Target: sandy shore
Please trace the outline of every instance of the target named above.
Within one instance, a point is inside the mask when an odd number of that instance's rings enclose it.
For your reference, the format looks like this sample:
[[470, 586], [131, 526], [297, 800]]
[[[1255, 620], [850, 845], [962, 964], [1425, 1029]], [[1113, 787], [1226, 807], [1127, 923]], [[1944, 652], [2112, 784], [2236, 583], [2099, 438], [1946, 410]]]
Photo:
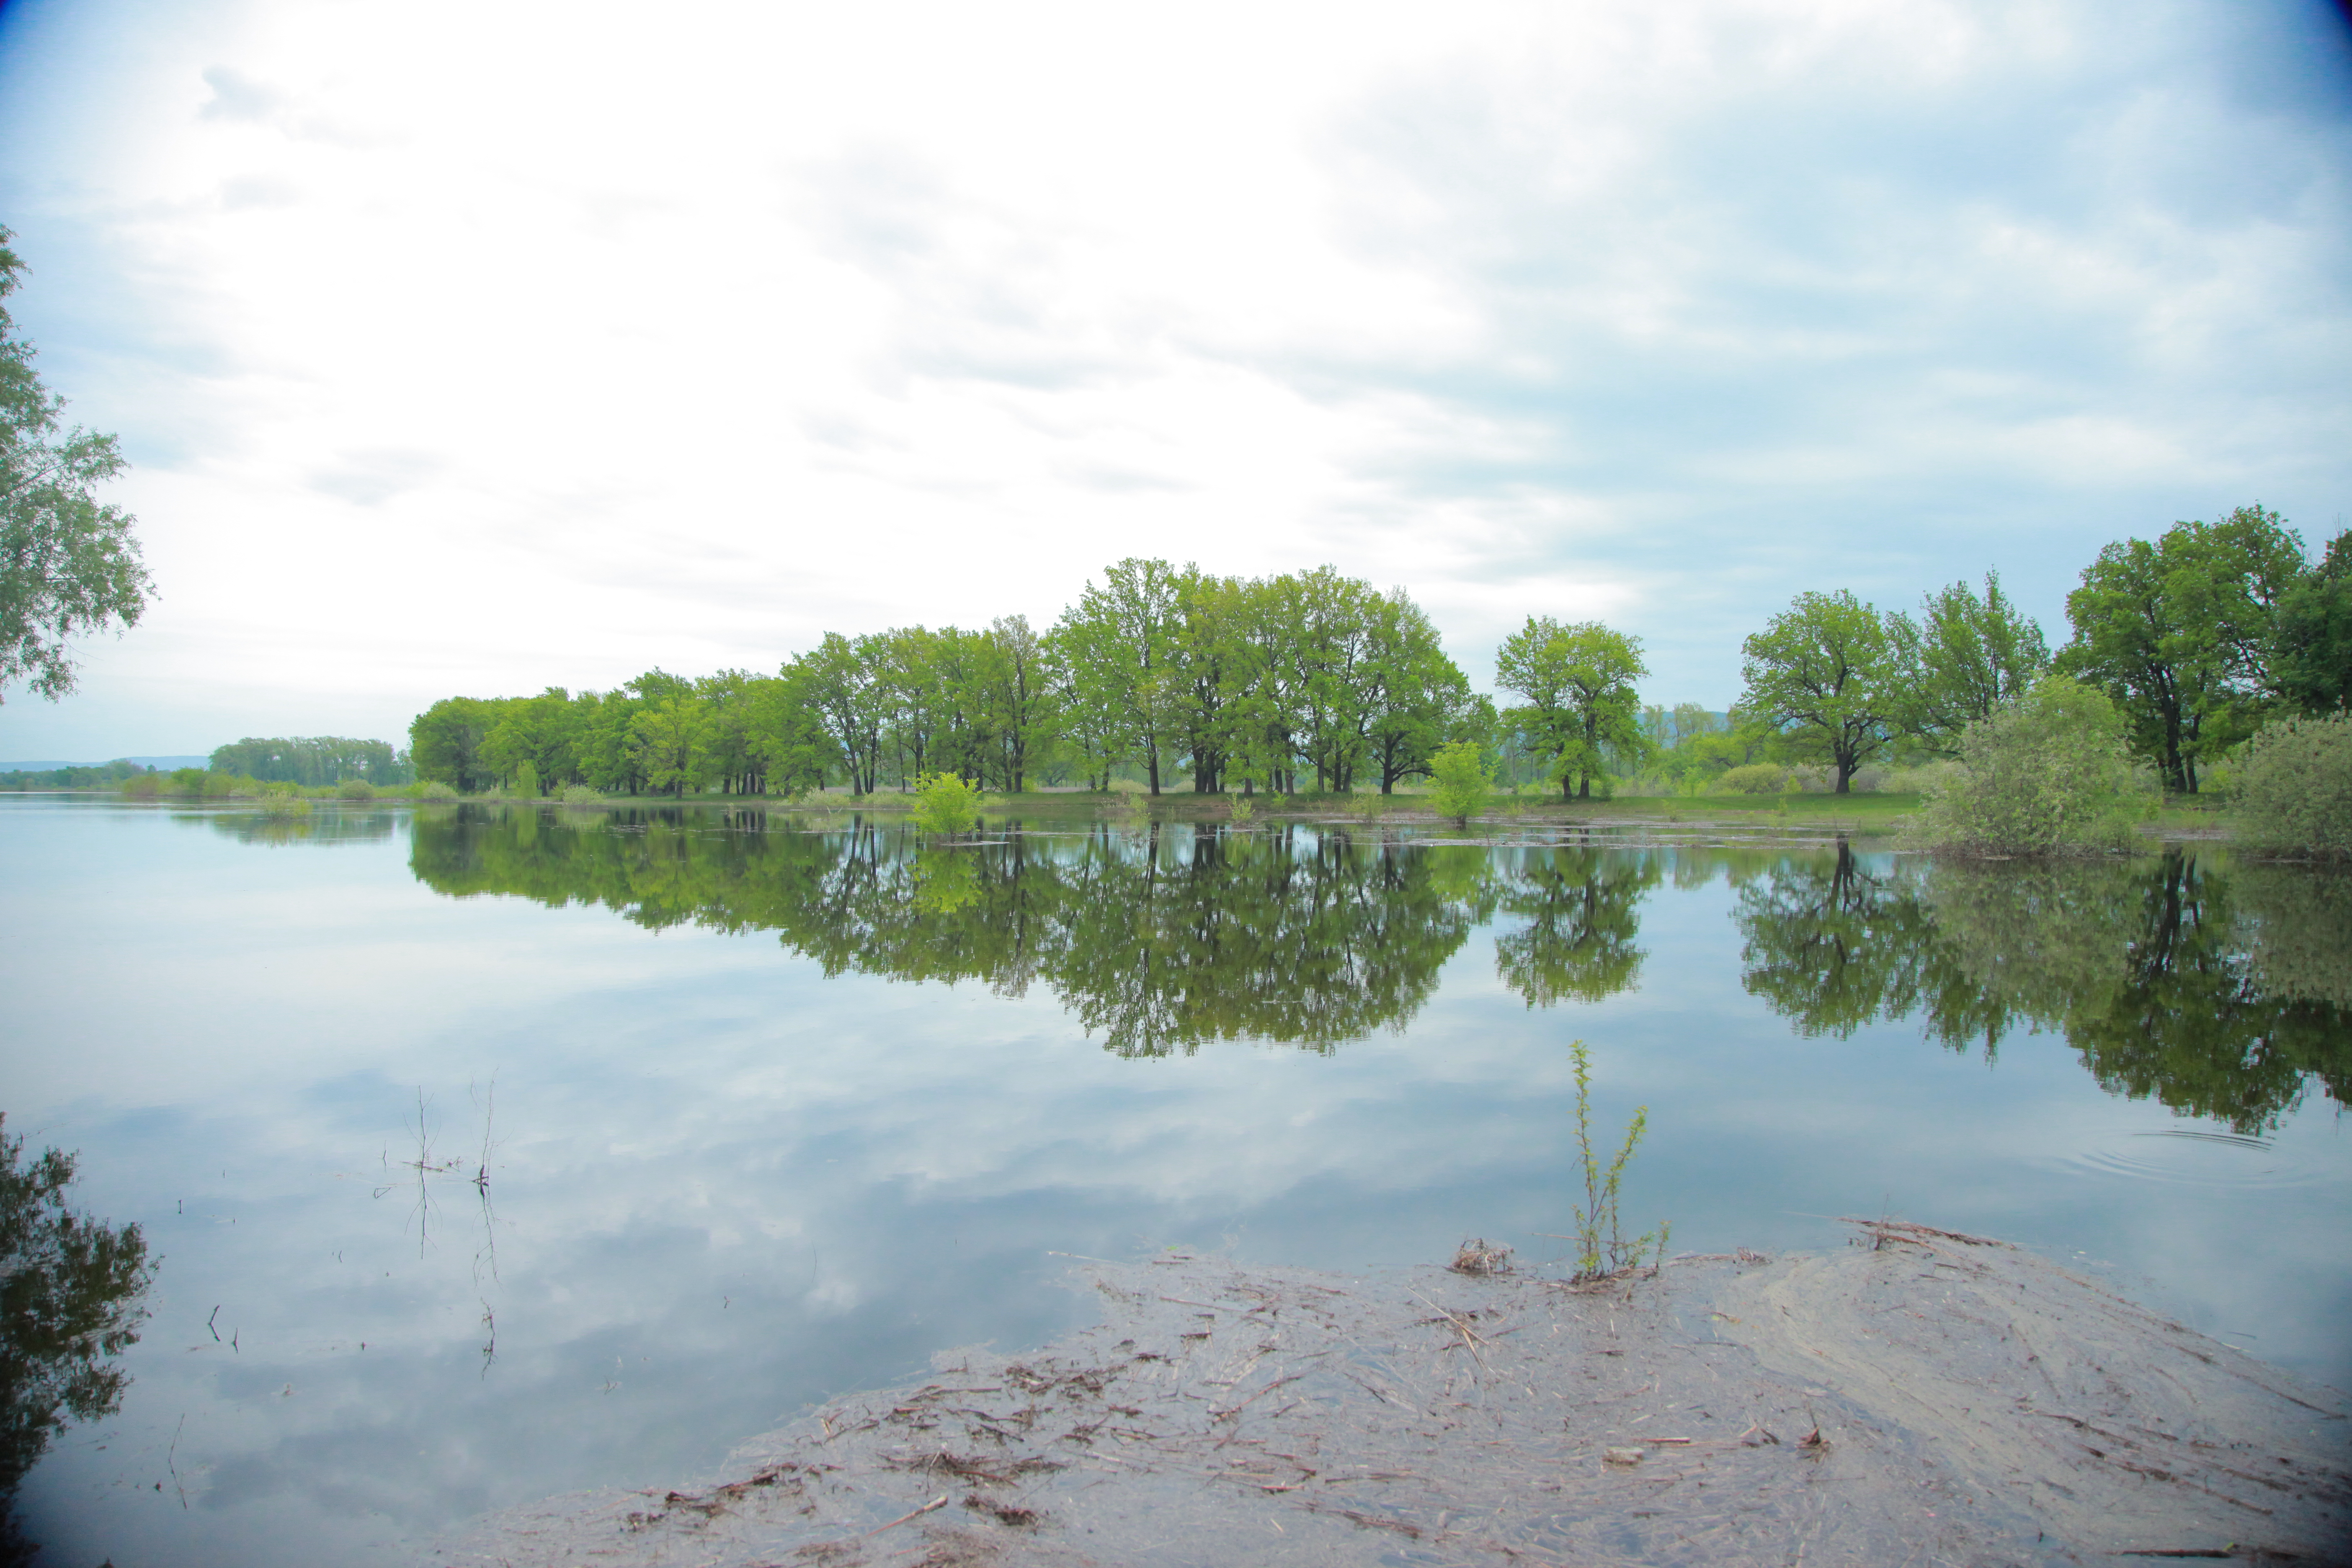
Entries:
[[2352, 1563], [2352, 1403], [2144, 1310], [2020, 1248], [1916, 1226], [1875, 1222], [1833, 1254], [1684, 1257], [1654, 1273], [1580, 1288], [1519, 1272], [1469, 1276], [1437, 1268], [1360, 1278], [1182, 1258], [1084, 1268], [1107, 1307], [1104, 1323], [1024, 1356], [958, 1352], [924, 1382], [844, 1400], [743, 1447], [719, 1478], [672, 1489], [566, 1497], [497, 1517], [425, 1559], [437, 1568], [481, 1565], [1099, 1564], [2127, 1563], [2190, 1560]]

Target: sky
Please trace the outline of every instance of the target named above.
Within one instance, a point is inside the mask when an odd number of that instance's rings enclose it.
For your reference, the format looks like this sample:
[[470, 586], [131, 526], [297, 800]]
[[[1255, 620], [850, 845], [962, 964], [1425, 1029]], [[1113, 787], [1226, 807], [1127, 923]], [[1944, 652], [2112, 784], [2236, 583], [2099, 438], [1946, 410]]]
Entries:
[[0, 760], [203, 752], [247, 733], [393, 738], [435, 699], [615, 686], [646, 670], [771, 669], [827, 632], [1056, 616], [1109, 562], [1141, 554], [1247, 575], [1318, 566], [1409, 590], [1482, 688], [1499, 640], [1531, 614], [1603, 620], [1644, 640], [1648, 700], [1725, 706], [1738, 694], [1739, 642], [1802, 590], [1847, 587], [1887, 609], [1989, 570], [2063, 642], [2064, 595], [2103, 544], [2259, 500], [2317, 549], [2352, 515], [2352, 53], [2339, 12], [2315, 0], [1742, 0], [1140, 5], [926, 0], [609, 5], [597, 0], [8, 0], [0, 6], [0, 213], [30, 271], [9, 307], [75, 420], [120, 434], [135, 469], [110, 495], [133, 510], [161, 597], [129, 635], [86, 642], [80, 691], [58, 704], [0, 693]]

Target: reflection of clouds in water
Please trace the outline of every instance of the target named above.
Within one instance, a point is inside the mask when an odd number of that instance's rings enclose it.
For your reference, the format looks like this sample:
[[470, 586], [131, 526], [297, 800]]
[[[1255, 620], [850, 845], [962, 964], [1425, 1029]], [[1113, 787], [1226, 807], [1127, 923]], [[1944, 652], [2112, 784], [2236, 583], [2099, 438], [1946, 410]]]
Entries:
[[[384, 1560], [397, 1534], [580, 1484], [677, 1481], [814, 1398], [915, 1371], [934, 1349], [991, 1338], [1007, 1349], [1045, 1339], [1087, 1306], [1054, 1289], [1055, 1250], [1105, 1256], [1233, 1236], [1244, 1256], [1333, 1267], [1441, 1258], [1472, 1230], [1541, 1253], [1568, 1216], [1569, 1036], [1594, 1042], [1602, 1125], [1647, 1100], [1654, 1131], [1629, 1173], [1628, 1213], [1694, 1247], [1826, 1245], [1816, 1215], [1893, 1206], [1923, 1218], [2095, 1251], [2153, 1276], [2196, 1321], [2264, 1333], [2263, 1353], [2321, 1359], [2341, 1265], [2242, 1256], [2249, 1215], [2220, 1187], [2163, 1194], [2116, 1174], [2053, 1175], [2053, 1154], [2167, 1123], [2162, 1112], [2108, 1099], [2056, 1039], [2009, 1041], [1997, 1066], [1921, 1046], [1916, 1022], [1803, 1037], [1742, 992], [1735, 888], [1679, 874], [1638, 903], [1643, 987], [1595, 1003], [1532, 1009], [1497, 971], [1498, 942], [1531, 923], [1516, 913], [1459, 941], [1425, 977], [1409, 1032], [1357, 1037], [1328, 1056], [1237, 1043], [1145, 1061], [1107, 1054], [1043, 984], [1021, 997], [855, 971], [832, 980], [756, 930], [745, 939], [573, 906], [560, 876], [531, 884], [532, 899], [437, 896], [413, 880], [404, 856], [253, 857], [222, 837], [148, 832], [73, 863], [110, 941], [132, 941], [152, 961], [140, 987], [76, 989], [91, 925], [9, 926], [12, 995], [67, 987], [91, 1052], [15, 1071], [59, 1139], [84, 1148], [98, 1209], [146, 1219], [167, 1264], [165, 1300], [110, 1449], [62, 1452], [36, 1479], [55, 1548], [197, 1563]], [[463, 1182], [422, 1258], [402, 1194], [370, 1194], [416, 1145], [409, 1122], [422, 1084], [441, 1153], [469, 1153], [478, 1134], [468, 1090], [497, 1073], [498, 1278], [478, 1276]], [[2263, 1222], [2315, 1243], [2347, 1235], [2342, 1181], [2268, 1195]], [[142, 1492], [183, 1410], [192, 1413], [177, 1455], [197, 1505], [184, 1516]], [[2346, 1163], [2297, 1118], [2280, 1135], [2280, 1158], [2342, 1173]], [[887, 921], [871, 929], [921, 959], [920, 932]], [[214, 1347], [203, 1325], [215, 1302], [239, 1348]], [[498, 1361], [481, 1367], [484, 1304], [497, 1312]], [[1531, 878], [1516, 896], [1582, 895]], [[487, 870], [453, 891], [499, 891]]]

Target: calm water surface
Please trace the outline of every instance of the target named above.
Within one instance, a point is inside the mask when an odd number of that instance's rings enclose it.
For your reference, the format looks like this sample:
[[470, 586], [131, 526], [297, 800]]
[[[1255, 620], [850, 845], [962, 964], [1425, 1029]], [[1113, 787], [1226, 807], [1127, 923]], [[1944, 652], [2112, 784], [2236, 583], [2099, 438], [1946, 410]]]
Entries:
[[1043, 826], [965, 849], [925, 849], [891, 829], [771, 816], [323, 811], [307, 822], [27, 797], [0, 801], [6, 1035], [0, 1093], [10, 1132], [81, 1152], [80, 1205], [142, 1226], [163, 1261], [121, 1416], [67, 1432], [19, 1498], [50, 1565], [397, 1563], [467, 1516], [568, 1489], [681, 1480], [824, 1395], [906, 1376], [944, 1346], [1037, 1342], [1083, 1318], [1064, 1254], [1128, 1258], [1175, 1244], [1339, 1269], [1441, 1260], [1474, 1232], [1548, 1258], [1572, 1221], [1570, 1038], [1591, 1044], [1601, 1124], [1647, 1104], [1652, 1131], [1627, 1180], [1629, 1218], [1672, 1221], [1677, 1250], [1834, 1246], [1834, 1215], [1892, 1213], [2024, 1241], [2273, 1362], [2352, 1385], [2352, 1152], [2339, 1113], [2352, 1089], [2352, 889], [2343, 879], [2176, 855], [2058, 874], [2001, 865], [1966, 873], [1834, 846], [1438, 846], [1331, 828], [1245, 834]]

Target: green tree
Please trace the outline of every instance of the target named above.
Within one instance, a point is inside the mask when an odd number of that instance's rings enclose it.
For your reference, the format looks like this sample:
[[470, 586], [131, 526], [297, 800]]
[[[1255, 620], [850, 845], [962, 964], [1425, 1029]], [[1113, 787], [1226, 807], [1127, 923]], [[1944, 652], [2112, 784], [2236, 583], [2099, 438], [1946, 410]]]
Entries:
[[646, 780], [654, 790], [667, 790], [677, 795], [701, 786], [701, 744], [711, 722], [709, 709], [689, 692], [646, 703], [631, 720], [631, 731], [643, 754]]
[[1530, 616], [1525, 626], [1507, 639], [1498, 653], [1498, 685], [1528, 699], [1526, 704], [1505, 714], [1528, 736], [1530, 749], [1547, 759], [1566, 799], [1573, 794], [1589, 798], [1592, 778], [1602, 771], [1608, 751], [1646, 755], [1647, 738], [1641, 727], [1639, 699], [1633, 682], [1648, 673], [1638, 639], [1593, 621], [1564, 626], [1549, 617]]
[[[123, 630], [137, 623], [153, 592], [133, 531], [136, 520], [120, 507], [97, 501], [94, 489], [126, 468], [114, 437], [61, 425], [65, 400], [44, 387], [33, 365], [35, 350], [16, 333], [5, 305], [0, 305], [0, 689], [19, 679], [53, 702], [75, 689], [76, 670], [68, 639], [112, 627]], [[0, 227], [0, 301], [15, 291], [23, 264], [8, 245], [12, 233]]]
[[1142, 764], [1150, 795], [1161, 794], [1163, 763], [1182, 734], [1182, 691], [1178, 657], [1182, 633], [1181, 599], [1185, 576], [1161, 560], [1129, 557], [1107, 569], [1101, 587], [1089, 583], [1055, 628], [1069, 678], [1071, 701], [1085, 710], [1089, 731]]
[[840, 634], [828, 632], [816, 648], [795, 658], [784, 672], [830, 739], [847, 773], [850, 791], [856, 796], [872, 793], [877, 785], [884, 731], [888, 718], [888, 697], [879, 671], [882, 640], [868, 637], [853, 641]]
[[503, 715], [498, 703], [482, 700], [458, 697], [440, 700], [412, 721], [410, 752], [418, 780], [442, 783], [461, 793], [478, 793], [494, 785], [499, 775], [486, 751], [487, 742]]
[[1906, 616], [1889, 618], [1910, 700], [1904, 727], [1941, 751], [1954, 750], [1966, 726], [1989, 719], [2000, 705], [2025, 693], [2049, 666], [2051, 658], [2042, 628], [2004, 596], [1997, 573], [1987, 572], [1982, 597], [1964, 580], [1927, 596], [1917, 624]]
[[2328, 542], [2323, 563], [2287, 589], [2278, 603], [2273, 668], [2277, 689], [2287, 701], [2310, 713], [2352, 709], [2352, 531], [2346, 531]]
[[1806, 592], [1743, 644], [1741, 711], [1773, 727], [1792, 754], [1826, 760], [1833, 769], [1836, 793], [1850, 793], [1851, 778], [1862, 763], [1900, 733], [1906, 695], [1895, 616], [1884, 616], [1848, 591]]
[[2241, 507], [2218, 522], [2183, 521], [2153, 542], [2127, 539], [2103, 548], [2066, 602], [2074, 636], [2057, 657], [2057, 668], [2105, 689], [2129, 718], [2134, 748], [2155, 765], [2168, 790], [2197, 793], [2200, 765], [2236, 746], [2259, 726], [2278, 688], [2268, 660], [2275, 645], [2276, 608], [2304, 574], [2301, 541], [2280, 519], [2257, 506]]

